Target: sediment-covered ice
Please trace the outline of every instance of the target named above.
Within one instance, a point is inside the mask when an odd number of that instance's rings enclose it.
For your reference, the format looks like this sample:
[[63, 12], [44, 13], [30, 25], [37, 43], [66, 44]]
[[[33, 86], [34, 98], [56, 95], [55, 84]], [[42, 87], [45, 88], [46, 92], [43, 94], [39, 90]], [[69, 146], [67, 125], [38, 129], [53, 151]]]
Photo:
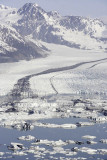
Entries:
[[88, 139], [87, 144], [92, 144], [93, 145], [98, 143], [96, 142], [91, 140], [90, 142]]
[[98, 153], [103, 155], [107, 155], [107, 149], [98, 149]]
[[78, 122], [77, 125], [80, 126], [91, 126], [95, 124], [91, 122], [90, 122]]
[[106, 143], [107, 145], [107, 139], [101, 139], [100, 142], [102, 143]]
[[18, 150], [23, 149], [23, 144], [19, 143], [11, 143], [8, 147], [8, 149], [13, 150]]

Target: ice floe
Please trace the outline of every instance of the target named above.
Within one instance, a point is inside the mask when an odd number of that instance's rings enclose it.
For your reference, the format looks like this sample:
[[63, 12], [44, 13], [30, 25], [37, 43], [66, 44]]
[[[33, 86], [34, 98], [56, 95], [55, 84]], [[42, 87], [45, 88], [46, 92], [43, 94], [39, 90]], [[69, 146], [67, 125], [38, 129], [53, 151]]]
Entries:
[[97, 152], [97, 150], [95, 149], [90, 148], [86, 147], [83, 147], [79, 149], [79, 151], [84, 152], [90, 154], [96, 154]]
[[57, 124], [43, 123], [35, 123], [36, 126], [43, 127], [54, 128], [58, 128], [71, 129], [75, 129], [77, 127], [76, 124], [63, 124], [59, 125]]
[[107, 149], [98, 149], [99, 154], [106, 155], [107, 155]]
[[0, 156], [3, 156], [5, 153], [4, 152], [0, 152]]
[[87, 144], [93, 144], [93, 145], [98, 143], [94, 141], [87, 141]]
[[100, 142], [102, 143], [106, 143], [107, 145], [107, 139], [101, 139]]
[[24, 148], [23, 145], [24, 144], [18, 143], [11, 143], [8, 147], [8, 149], [13, 150], [19, 150]]
[[92, 140], [96, 138], [96, 136], [86, 135], [85, 136], [81, 136], [83, 137], [81, 138], [88, 139]]
[[75, 124], [78, 126], [91, 126], [95, 124], [92, 122], [79, 122]]
[[21, 156], [28, 155], [22, 151], [18, 152], [20, 151], [17, 151], [12, 154], [13, 155]]
[[22, 136], [17, 139], [21, 140], [30, 141], [35, 139], [35, 137], [30, 135], [26, 136]]

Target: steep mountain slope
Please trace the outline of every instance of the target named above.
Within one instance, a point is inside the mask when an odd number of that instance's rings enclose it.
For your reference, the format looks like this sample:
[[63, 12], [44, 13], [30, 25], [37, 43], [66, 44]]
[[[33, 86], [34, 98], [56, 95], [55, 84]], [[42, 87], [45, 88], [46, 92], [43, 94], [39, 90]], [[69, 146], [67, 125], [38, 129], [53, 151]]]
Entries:
[[22, 37], [21, 36], [14, 28], [9, 27], [5, 25], [0, 25], [0, 62], [9, 62], [21, 60], [25, 60], [23, 59], [29, 60], [33, 58], [37, 58], [43, 56], [39, 53], [42, 53], [42, 50], [38, 47], [32, 43], [29, 43]]
[[96, 50], [103, 48], [103, 49], [107, 46], [104, 44], [105, 43], [100, 41], [99, 37], [101, 37], [103, 32], [106, 28], [106, 27], [100, 20], [96, 19], [93, 20], [88, 18], [73, 16], [69, 16], [63, 17], [56, 12], [47, 12], [45, 11], [37, 5], [30, 3], [26, 3], [22, 8], [18, 10], [18, 14], [22, 17], [18, 22], [17, 25], [14, 26], [18, 31], [20, 33], [24, 36], [31, 35], [33, 39], [38, 40], [38, 39], [46, 42], [51, 43], [66, 45], [70, 47], [85, 49], [98, 49]]
[[11, 23], [16, 23], [18, 20], [19, 19], [21, 18], [20, 15], [17, 14], [17, 9], [15, 8], [7, 7], [9, 6], [0, 5], [0, 23], [4, 23], [3, 24], [5, 23], [9, 25], [11, 25]]
[[17, 31], [13, 26], [13, 24], [16, 24], [17, 22], [21, 17], [17, 12], [17, 9], [12, 8], [1, 5], [0, 6], [0, 40], [0, 62], [12, 62], [22, 60], [30, 60], [30, 59], [42, 57], [46, 55], [44, 52], [45, 47], [41, 45], [41, 46], [38, 47], [34, 42], [29, 42], [19, 33]]
[[93, 50], [91, 49], [97, 50], [101, 50], [101, 48], [104, 52], [106, 49], [106, 40], [103, 39], [102, 36], [106, 29], [106, 26], [100, 20], [96, 19], [92, 19], [76, 16], [67, 16], [63, 17], [58, 13], [55, 11], [47, 12], [37, 5], [37, 4], [28, 3], [18, 10], [14, 8], [11, 8], [0, 5], [0, 58], [0, 62], [12, 61], [16, 61], [24, 59], [28, 60], [33, 58], [40, 57], [45, 55], [44, 50], [46, 50], [45, 46], [42, 46], [40, 42], [43, 41], [48, 43], [52, 43], [64, 45], [75, 48]]

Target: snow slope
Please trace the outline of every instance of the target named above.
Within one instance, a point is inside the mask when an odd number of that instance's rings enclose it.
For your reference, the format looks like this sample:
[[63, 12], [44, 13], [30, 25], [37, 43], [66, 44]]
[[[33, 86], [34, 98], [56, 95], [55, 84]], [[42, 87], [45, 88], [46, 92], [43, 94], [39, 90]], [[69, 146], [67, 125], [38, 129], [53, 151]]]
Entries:
[[65, 45], [73, 48], [84, 49], [93, 49], [98, 50], [103, 49], [104, 51], [106, 47], [106, 43], [100, 40], [104, 31], [106, 30], [106, 25], [103, 24], [103, 22], [97, 19], [91, 19], [83, 17], [77, 16], [65, 16], [63, 17], [58, 13], [54, 11], [50, 12], [47, 12], [44, 10], [39, 6], [31, 3], [28, 3], [18, 10], [18, 14], [23, 17], [17, 22], [17, 23], [15, 27], [23, 36], [26, 36], [31, 35], [34, 40], [41, 40], [45, 42], [59, 44]]

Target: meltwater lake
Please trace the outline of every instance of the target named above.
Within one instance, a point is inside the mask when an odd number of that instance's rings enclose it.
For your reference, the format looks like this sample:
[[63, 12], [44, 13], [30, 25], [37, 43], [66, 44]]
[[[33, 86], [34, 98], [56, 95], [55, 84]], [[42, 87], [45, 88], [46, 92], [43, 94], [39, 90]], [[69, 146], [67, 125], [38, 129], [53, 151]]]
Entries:
[[[104, 149], [106, 149], [107, 148], [107, 144], [105, 143], [101, 143], [100, 140], [102, 139], [106, 139], [107, 137], [107, 125], [102, 123], [95, 123], [94, 125], [90, 126], [76, 127], [78, 128], [73, 129], [67, 128], [69, 129], [61, 128], [41, 127], [39, 127], [35, 126], [33, 130], [22, 131], [14, 129], [10, 129], [2, 127], [0, 127], [0, 159], [12, 160], [13, 159], [19, 160], [23, 160], [30, 159], [28, 160], [53, 159], [74, 159], [72, 158], [81, 159], [107, 159], [107, 149], [104, 153]], [[40, 122], [44, 124], [60, 124], [58, 125], [74, 123], [75, 124], [79, 122], [79, 121], [83, 122], [87, 122], [89, 120], [80, 118], [75, 118], [71, 117], [73, 118], [57, 118], [40, 120], [39, 122]], [[19, 150], [9, 150], [7, 146], [9, 146], [11, 142], [23, 144], [24, 148]], [[18, 140], [18, 137], [24, 136], [28, 136], [26, 135], [30, 135], [35, 137], [35, 139], [26, 141], [24, 140]], [[94, 136], [96, 137], [92, 140], [91, 138], [89, 139], [85, 139], [81, 137], [87, 135]], [[91, 141], [97, 142], [94, 144], [90, 144], [87, 142]], [[72, 142], [69, 141], [74, 141], [74, 143]], [[36, 141], [39, 140], [38, 142]]]

